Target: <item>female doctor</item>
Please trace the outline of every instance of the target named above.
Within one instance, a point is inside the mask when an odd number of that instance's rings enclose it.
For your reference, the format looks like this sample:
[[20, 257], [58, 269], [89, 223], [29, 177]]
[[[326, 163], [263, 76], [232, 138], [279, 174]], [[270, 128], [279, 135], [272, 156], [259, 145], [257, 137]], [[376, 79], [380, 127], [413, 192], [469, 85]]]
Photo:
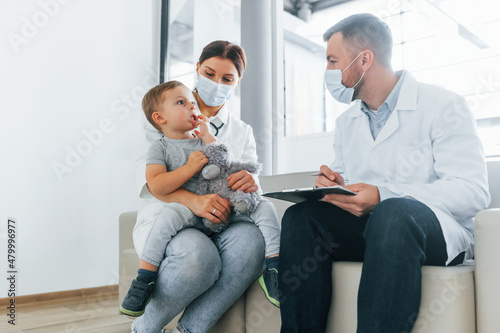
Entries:
[[[143, 315], [135, 320], [132, 325], [132, 332], [158, 332], [178, 314], [185, 309], [174, 332], [207, 332], [261, 273], [264, 267], [264, 240], [260, 231], [253, 223], [231, 223], [226, 230], [215, 236], [209, 237], [197, 229], [191, 228], [183, 230], [173, 237], [166, 250], [165, 257], [158, 270], [158, 276], [153, 296]], [[193, 92], [199, 112], [209, 118], [214, 136], [229, 147], [236, 160], [257, 162], [256, 146], [252, 128], [231, 114], [225, 104], [231, 96], [242, 77], [246, 66], [246, 58], [242, 48], [227, 41], [215, 41], [204, 47], [196, 67], [198, 81]], [[177, 202], [189, 208], [195, 215], [206, 218], [216, 223], [227, 223], [231, 208], [230, 203], [216, 194], [212, 194], [199, 196], [182, 188], [170, 194], [156, 198], [166, 202]], [[244, 171], [230, 175], [228, 182], [232, 189], [248, 192], [257, 191], [259, 187], [252, 174]], [[146, 135], [150, 141], [157, 139], [159, 134], [151, 127]], [[149, 194], [143, 185], [141, 193], [142, 199]], [[139, 231], [134, 229], [134, 239]]]

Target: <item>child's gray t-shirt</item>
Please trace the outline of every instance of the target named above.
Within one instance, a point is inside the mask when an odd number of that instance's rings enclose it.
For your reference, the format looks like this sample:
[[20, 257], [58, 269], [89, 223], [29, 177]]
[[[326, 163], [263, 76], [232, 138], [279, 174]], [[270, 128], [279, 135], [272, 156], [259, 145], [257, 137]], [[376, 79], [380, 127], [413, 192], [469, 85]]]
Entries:
[[[146, 156], [146, 164], [161, 164], [166, 166], [168, 172], [172, 171], [186, 164], [189, 156], [193, 152], [199, 150], [204, 146], [202, 140], [197, 137], [192, 139], [171, 139], [163, 135], [162, 138], [152, 143]], [[182, 186], [186, 189], [194, 193], [196, 192], [197, 181], [197, 177], [193, 176]]]

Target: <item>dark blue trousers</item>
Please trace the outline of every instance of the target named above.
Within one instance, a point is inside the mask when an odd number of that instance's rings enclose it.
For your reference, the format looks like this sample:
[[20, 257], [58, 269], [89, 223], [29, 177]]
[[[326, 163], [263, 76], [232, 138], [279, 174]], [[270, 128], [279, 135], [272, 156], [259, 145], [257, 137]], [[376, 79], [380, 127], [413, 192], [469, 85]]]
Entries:
[[419, 309], [421, 297], [421, 265], [445, 266], [447, 258], [446, 245], [440, 225], [434, 213], [425, 205], [413, 199], [407, 198], [393, 198], [385, 200], [378, 204], [372, 213], [362, 217], [357, 217], [329, 203], [318, 201], [303, 202], [289, 208], [283, 217], [282, 226], [279, 269], [280, 275], [282, 333], [325, 333], [332, 294], [332, 261], [353, 261], [364, 262], [358, 296], [358, 333], [393, 333], [410, 332], [414, 324]]

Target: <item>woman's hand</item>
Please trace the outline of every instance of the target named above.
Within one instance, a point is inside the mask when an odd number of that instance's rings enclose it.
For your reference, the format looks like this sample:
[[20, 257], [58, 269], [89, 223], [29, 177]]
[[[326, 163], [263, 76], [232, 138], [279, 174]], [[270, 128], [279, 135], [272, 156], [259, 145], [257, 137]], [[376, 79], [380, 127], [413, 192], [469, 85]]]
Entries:
[[221, 222], [226, 223], [231, 211], [231, 204], [225, 199], [216, 194], [198, 195], [181, 187], [177, 190], [169, 194], [164, 195], [160, 195], [152, 193], [159, 200], [169, 203], [174, 202], [182, 204], [189, 208], [197, 216], [206, 218], [215, 223], [219, 223]]
[[216, 194], [209, 194], [205, 195], [198, 195], [194, 196], [187, 206], [194, 214], [200, 217], [205, 218], [209, 220], [214, 223], [226, 223], [229, 217], [231, 210], [231, 205], [228, 200], [225, 199]]
[[243, 170], [232, 174], [227, 178], [228, 185], [233, 191], [240, 190], [246, 193], [256, 192], [259, 188], [252, 174], [245, 170]]

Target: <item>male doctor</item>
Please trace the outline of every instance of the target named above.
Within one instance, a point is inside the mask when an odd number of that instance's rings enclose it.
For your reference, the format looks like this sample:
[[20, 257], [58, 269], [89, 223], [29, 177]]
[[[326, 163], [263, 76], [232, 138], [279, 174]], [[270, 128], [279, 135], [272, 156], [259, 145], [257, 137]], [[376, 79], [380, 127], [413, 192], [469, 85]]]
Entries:
[[[398, 333], [411, 331], [419, 310], [421, 291], [421, 265], [458, 265], [473, 259], [473, 218], [478, 211], [487, 207], [490, 200], [483, 149], [476, 132], [475, 121], [462, 97], [436, 86], [420, 83], [407, 71], [394, 72], [391, 67], [392, 35], [387, 25], [372, 14], [357, 14], [344, 19], [326, 31], [323, 37], [327, 43], [325, 83], [333, 97], [343, 103], [356, 102], [337, 119], [334, 143], [335, 160], [329, 167], [322, 165], [315, 186], [342, 185], [358, 194], [352, 196], [331, 194], [316, 202], [304, 202], [290, 207], [283, 217], [280, 255], [282, 332], [324, 333], [331, 300], [332, 283], [331, 279], [332, 261], [364, 261], [358, 296], [358, 333]], [[311, 273], [302, 267], [314, 257], [318, 269]]]

